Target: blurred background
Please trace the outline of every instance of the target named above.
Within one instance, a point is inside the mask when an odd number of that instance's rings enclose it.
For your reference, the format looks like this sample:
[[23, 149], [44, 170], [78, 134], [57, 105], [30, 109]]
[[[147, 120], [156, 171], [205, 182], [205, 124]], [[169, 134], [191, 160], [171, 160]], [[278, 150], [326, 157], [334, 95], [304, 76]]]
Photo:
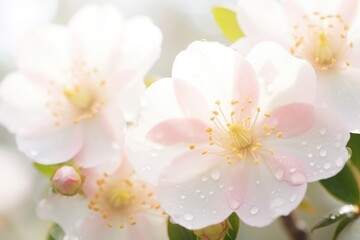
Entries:
[[[196, 40], [218, 41], [226, 45], [231, 44], [221, 33], [212, 16], [211, 9], [216, 4], [236, 5], [236, 0], [131, 0], [103, 0], [99, 1], [75, 0], [0, 0], [0, 79], [10, 72], [16, 69], [16, 46], [22, 36], [35, 27], [48, 22], [66, 24], [73, 14], [84, 5], [90, 2], [112, 3], [117, 6], [126, 18], [138, 15], [148, 15], [163, 32], [163, 43], [161, 56], [149, 74], [163, 77], [170, 76], [173, 61], [177, 53], [186, 48], [189, 43]], [[13, 137], [4, 129], [0, 127], [0, 240], [45, 240], [51, 223], [37, 219], [35, 211], [37, 202], [47, 188], [47, 180], [34, 171], [30, 160], [16, 150]], [[319, 184], [309, 184], [308, 199], [314, 209], [305, 211], [299, 210], [300, 214], [310, 227], [325, 213], [341, 204], [331, 198]], [[270, 226], [259, 229], [249, 227], [243, 224], [240, 227], [239, 240], [271, 239], [284, 240], [288, 239], [285, 233], [281, 228], [281, 221], [276, 221]], [[315, 232], [312, 236], [313, 240], [324, 239], [331, 239], [334, 228], [328, 227]]]

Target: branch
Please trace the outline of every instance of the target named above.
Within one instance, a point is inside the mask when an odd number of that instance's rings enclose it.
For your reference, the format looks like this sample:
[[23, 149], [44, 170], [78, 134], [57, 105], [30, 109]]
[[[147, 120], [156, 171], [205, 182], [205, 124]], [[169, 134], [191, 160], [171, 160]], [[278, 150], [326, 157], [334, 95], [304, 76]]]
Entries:
[[286, 232], [290, 238], [288, 239], [295, 240], [310, 240], [309, 235], [307, 230], [306, 229], [306, 225], [304, 221], [299, 218], [295, 212], [293, 212], [286, 216], [281, 217], [281, 220]]

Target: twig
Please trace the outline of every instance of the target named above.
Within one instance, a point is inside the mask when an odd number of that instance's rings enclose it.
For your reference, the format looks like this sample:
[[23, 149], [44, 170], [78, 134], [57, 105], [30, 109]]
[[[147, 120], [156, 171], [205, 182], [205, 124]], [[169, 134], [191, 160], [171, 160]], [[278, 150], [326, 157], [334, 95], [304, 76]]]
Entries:
[[308, 232], [306, 229], [306, 225], [305, 222], [298, 217], [295, 212], [293, 212], [287, 216], [280, 217], [285, 230], [290, 238], [288, 239], [295, 240], [310, 240]]

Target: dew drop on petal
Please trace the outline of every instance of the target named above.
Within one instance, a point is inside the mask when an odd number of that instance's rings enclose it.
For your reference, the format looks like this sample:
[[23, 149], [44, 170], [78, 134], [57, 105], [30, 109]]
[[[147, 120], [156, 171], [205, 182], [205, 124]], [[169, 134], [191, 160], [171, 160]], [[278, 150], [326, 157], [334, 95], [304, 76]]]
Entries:
[[291, 202], [293, 202], [297, 199], [298, 195], [297, 194], [293, 194], [292, 196], [291, 194], [290, 201]]
[[194, 217], [192, 213], [187, 213], [184, 215], [184, 219], [188, 221], [190, 221], [194, 219]]
[[250, 212], [252, 215], [256, 215], [259, 211], [259, 208], [258, 207], [255, 207], [251, 208]]
[[180, 195], [180, 197], [183, 201], [186, 197], [185, 195]]
[[327, 128], [325, 127], [320, 129], [320, 133], [321, 135], [325, 135], [327, 132]]
[[343, 165], [343, 161], [341, 157], [338, 157], [335, 161], [336, 166], [341, 167]]
[[293, 173], [297, 170], [296, 169], [295, 167], [290, 167], [289, 171], [291, 172], [289, 173]]
[[208, 180], [208, 177], [206, 176], [202, 176], [201, 179], [204, 183], [205, 182]]
[[38, 156], [39, 152], [35, 150], [30, 150], [29, 153], [30, 158], [31, 157], [35, 157]]
[[313, 153], [309, 153], [307, 154], [308, 158], [312, 158], [313, 157]]
[[230, 207], [235, 210], [236, 209], [238, 209], [240, 205], [240, 202], [236, 200], [232, 200], [230, 203]]
[[221, 176], [221, 174], [220, 170], [216, 169], [214, 169], [210, 174], [211, 178], [214, 180], [219, 180]]
[[324, 149], [322, 149], [319, 154], [321, 157], [326, 157], [327, 155], [327, 151]]
[[322, 147], [321, 143], [320, 145], [319, 143], [316, 147], [317, 150], [320, 150]]
[[291, 175], [291, 179], [292, 183], [297, 184], [302, 184], [306, 182], [306, 176], [303, 174], [299, 172], [295, 172]]
[[278, 180], [282, 180], [284, 176], [284, 170], [280, 168], [278, 168], [277, 170], [276, 168], [275, 174], [275, 178]]
[[200, 198], [203, 199], [205, 198], [205, 195], [200, 195]]
[[229, 191], [233, 191], [234, 190], [234, 186], [233, 185], [229, 185], [228, 188]]
[[328, 163], [325, 163], [323, 167], [325, 168], [323, 169], [327, 169], [326, 170], [331, 168], [332, 164], [331, 162], [326, 162]]
[[214, 191], [209, 191], [209, 195], [213, 195], [214, 193]]
[[308, 145], [307, 144], [306, 140], [305, 142], [304, 140], [301, 144], [304, 146]]
[[260, 180], [256, 180], [255, 184], [256, 183], [258, 185], [262, 182]]

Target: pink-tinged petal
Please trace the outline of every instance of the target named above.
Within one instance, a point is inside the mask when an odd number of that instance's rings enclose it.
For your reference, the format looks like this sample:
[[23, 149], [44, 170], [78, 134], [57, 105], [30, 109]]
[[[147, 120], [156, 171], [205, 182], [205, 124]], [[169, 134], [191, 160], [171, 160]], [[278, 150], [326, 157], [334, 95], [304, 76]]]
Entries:
[[235, 49], [238, 52], [243, 56], [246, 56], [251, 49], [252, 48], [252, 44], [248, 38], [246, 37], [242, 38], [241, 38], [231, 45], [231, 48]]
[[172, 145], [179, 143], [203, 143], [208, 141], [208, 135], [205, 131], [208, 125], [201, 120], [188, 118], [182, 119], [168, 119], [163, 121], [156, 125], [150, 130], [146, 136], [147, 139], [155, 143], [167, 146]]
[[37, 215], [42, 219], [51, 220], [57, 223], [64, 230], [67, 235], [73, 235], [77, 230], [78, 225], [75, 223], [81, 223], [81, 220], [87, 215], [89, 211], [87, 207], [87, 201], [83, 196], [78, 195], [71, 197], [65, 197], [61, 195], [54, 195], [47, 199], [42, 199], [37, 207]]
[[46, 25], [26, 35], [20, 45], [17, 60], [18, 65], [20, 69], [31, 76], [34, 75], [38, 78], [61, 82], [65, 81], [66, 77], [65, 71], [70, 70], [71, 62], [71, 45], [70, 47], [71, 38], [68, 30], [66, 27], [58, 25]]
[[[351, 49], [347, 57], [347, 61], [350, 63], [351, 67], [351, 68], [360, 69], [360, 34], [358, 37], [359, 40], [353, 43], [353, 47]], [[359, 34], [359, 31], [355, 32], [358, 34]], [[359, 18], [360, 20], [360, 15]]]
[[260, 227], [268, 225], [278, 217], [283, 215], [287, 215], [299, 205], [305, 194], [307, 184], [296, 186], [291, 185], [284, 181], [278, 181], [267, 167], [263, 161], [258, 164], [254, 164], [250, 161], [248, 161], [245, 167], [248, 174], [247, 181], [246, 192], [240, 208], [236, 212], [243, 222], [251, 226]]
[[359, 8], [359, 0], [345, 0], [341, 1], [338, 7], [338, 14], [340, 14], [345, 23], [350, 24], [352, 24], [355, 19], [356, 19], [360, 9]]
[[306, 132], [312, 128], [316, 120], [315, 117], [315, 113], [314, 106], [309, 104], [299, 103], [293, 103], [274, 109], [270, 114], [271, 117], [265, 120], [265, 125], [270, 126], [274, 126], [276, 132], [282, 132], [282, 137], [286, 138], [300, 135]]
[[159, 181], [158, 192], [159, 200], [164, 210], [169, 214], [173, 221], [189, 229], [199, 229], [223, 221], [231, 214], [232, 210], [227, 203], [226, 194], [224, 194], [227, 177], [230, 171], [230, 166], [225, 163], [221, 164], [221, 157], [214, 155], [207, 155], [206, 157], [199, 151], [195, 150], [177, 157], [171, 165], [163, 171]]
[[286, 155], [277, 150], [273, 155], [267, 154], [264, 158], [266, 164], [268, 168], [274, 176], [278, 181], [284, 181], [291, 185], [295, 186], [302, 185], [307, 183], [307, 179], [304, 168], [301, 163], [301, 159], [294, 157], [290, 155]]
[[23, 152], [30, 158], [34, 159], [36, 162], [47, 165], [50, 164], [55, 164], [68, 161], [70, 160], [77, 154], [83, 143], [83, 128], [80, 126], [76, 126], [58, 127], [53, 125], [49, 126], [45, 125], [41, 127], [39, 126], [28, 131], [17, 135], [16, 138], [17, 145], [19, 150]]
[[281, 5], [280, 1], [274, 0], [239, 0], [237, 10], [237, 17], [240, 27], [244, 31], [245, 35], [249, 38], [251, 42], [255, 43], [266, 40], [278, 42], [284, 46], [290, 46], [292, 39], [290, 29], [287, 24], [287, 19]]
[[254, 68], [260, 81], [261, 93], [260, 106], [268, 111], [271, 111], [280, 106], [295, 102], [304, 103], [311, 103], [314, 101], [316, 90], [316, 75], [314, 70], [310, 64], [304, 60], [294, 57], [286, 50], [276, 43], [270, 42], [264, 42], [255, 46], [246, 57], [246, 58]]
[[43, 121], [44, 118], [48, 118], [51, 122], [50, 110], [46, 109], [45, 104], [48, 100], [48, 97], [46, 91], [33, 84], [25, 75], [19, 72], [15, 72], [6, 76], [5, 79], [1, 82], [0, 91], [0, 95], [2, 102], [0, 106], [0, 120], [11, 132], [18, 133], [30, 128], [34, 125], [37, 125], [39, 121]]
[[89, 4], [77, 12], [72, 18], [69, 23], [70, 30], [73, 37], [73, 55], [75, 59], [80, 59], [85, 60], [90, 67], [95, 67], [107, 74], [111, 73], [115, 70], [111, 63], [114, 61], [119, 61], [119, 59], [113, 59], [113, 54], [116, 53], [119, 55], [119, 47], [123, 41], [122, 36], [124, 28], [124, 23], [122, 17], [117, 9], [113, 6], [107, 4], [101, 5], [93, 4]]
[[145, 17], [136, 17], [129, 20], [125, 23], [124, 30], [124, 37], [121, 52], [122, 59], [120, 61], [121, 68], [133, 69], [137, 71], [140, 76], [143, 77], [154, 63], [160, 56], [162, 40], [162, 34], [159, 28], [153, 24], [153, 23], [149, 18]]
[[320, 108], [315, 108], [315, 121], [311, 129], [301, 135], [282, 139], [270, 138], [264, 144], [264, 148], [273, 150], [275, 156], [267, 158], [267, 163], [273, 170], [275, 176], [280, 176], [281, 170], [276, 173], [276, 161], [282, 164], [285, 172], [285, 168], [289, 171], [293, 170], [298, 170], [305, 174], [308, 182], [312, 182], [331, 177], [338, 173], [343, 167], [349, 157], [346, 145], [349, 139], [350, 135], [345, 126], [335, 114], [326, 109]]
[[208, 119], [210, 116], [210, 112], [207, 106], [208, 105], [203, 95], [202, 91], [192, 84], [186, 81], [178, 80], [174, 79], [173, 81], [176, 98], [178, 102], [180, 108], [185, 117], [195, 117], [201, 119]]
[[234, 211], [241, 207], [242, 202], [246, 192], [248, 173], [248, 172], [245, 167], [245, 163], [246, 162], [242, 161], [238, 163], [237, 164], [237, 165], [233, 167], [227, 181], [225, 189], [229, 205]]
[[359, 82], [360, 69], [350, 68], [345, 71], [338, 72], [334, 72], [327, 74], [321, 75], [323, 74], [318, 74], [318, 94], [316, 102], [319, 106], [327, 107], [335, 112], [345, 123], [349, 131], [356, 133], [360, 133], [360, 80]]
[[235, 100], [239, 101], [240, 105], [242, 106], [246, 105], [247, 102], [249, 98], [252, 99], [253, 105], [257, 105], [259, 99], [260, 89], [258, 80], [255, 72], [252, 66], [247, 62], [239, 59], [236, 68], [236, 78], [234, 82], [233, 89], [233, 96]]
[[179, 53], [176, 58], [173, 66], [172, 75], [173, 78], [180, 79], [190, 82], [198, 86], [200, 90], [209, 94], [206, 95], [209, 103], [213, 104], [215, 101], [220, 99], [224, 102], [230, 102], [233, 98], [232, 88], [238, 73], [236, 69], [237, 64], [242, 61], [241, 55], [234, 50], [218, 43], [212, 42], [203, 42], [197, 41], [190, 44], [187, 49]]
[[282, 1], [283, 7], [283, 11], [285, 14], [287, 18], [288, 22], [288, 27], [291, 28], [295, 25], [302, 23], [304, 20], [303, 16], [306, 14], [307, 14], [307, 9], [304, 9], [303, 5], [299, 2], [301, 1], [293, 0], [284, 0]]
[[122, 160], [122, 154], [124, 146], [124, 135], [125, 123], [121, 113], [115, 111], [111, 112], [111, 107], [105, 107], [96, 118], [84, 123], [84, 141], [81, 149], [74, 159], [75, 159], [76, 163], [83, 167], [88, 168], [107, 161], [114, 162], [118, 162]]

